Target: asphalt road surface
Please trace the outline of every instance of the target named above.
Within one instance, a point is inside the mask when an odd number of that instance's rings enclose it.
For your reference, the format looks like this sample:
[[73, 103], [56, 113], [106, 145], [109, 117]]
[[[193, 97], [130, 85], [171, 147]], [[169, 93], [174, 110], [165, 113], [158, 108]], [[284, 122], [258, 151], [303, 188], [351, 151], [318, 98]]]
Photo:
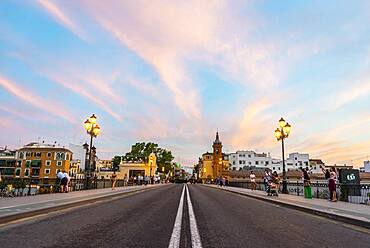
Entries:
[[188, 185], [188, 191], [182, 184], [169, 185], [119, 197], [113, 200], [99, 202], [81, 207], [55, 212], [39, 217], [0, 227], [0, 247], [6, 247], [177, 247], [317, 247], [369, 247], [370, 241], [370, 231], [276, 205], [201, 185]]

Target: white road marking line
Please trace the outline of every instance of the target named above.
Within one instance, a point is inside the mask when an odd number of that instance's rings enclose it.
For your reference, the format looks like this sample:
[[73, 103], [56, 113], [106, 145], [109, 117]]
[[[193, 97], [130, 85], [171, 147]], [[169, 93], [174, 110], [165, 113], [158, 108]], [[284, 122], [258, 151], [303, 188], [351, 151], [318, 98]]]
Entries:
[[179, 205], [174, 225], [173, 230], [170, 241], [168, 248], [177, 248], [180, 246], [181, 232], [182, 221], [183, 211], [184, 194], [186, 185], [184, 185], [180, 199]]
[[187, 202], [189, 214], [190, 230], [192, 242], [192, 248], [202, 248], [202, 246], [198, 228], [197, 227], [196, 219], [194, 213], [190, 197], [189, 191], [187, 186], [186, 184]]

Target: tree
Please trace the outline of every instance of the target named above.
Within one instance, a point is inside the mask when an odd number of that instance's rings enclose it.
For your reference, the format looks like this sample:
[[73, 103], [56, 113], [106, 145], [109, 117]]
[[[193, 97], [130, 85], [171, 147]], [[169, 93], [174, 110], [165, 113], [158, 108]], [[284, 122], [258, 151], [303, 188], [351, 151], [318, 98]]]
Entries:
[[[144, 143], [146, 142], [137, 142], [136, 144], [132, 145], [131, 150], [130, 152], [126, 153], [124, 157], [122, 158], [125, 160], [142, 160], [146, 163], [150, 154], [153, 153], [155, 154], [157, 158], [157, 162], [158, 170], [162, 172], [162, 167], [164, 167], [164, 172], [167, 173], [171, 170], [172, 170], [172, 162], [174, 158], [171, 151], [165, 149], [160, 147], [156, 144], [152, 142]], [[113, 164], [115, 163], [114, 161], [116, 157], [118, 162], [118, 158], [121, 159], [121, 156], [115, 156], [113, 159]]]
[[112, 160], [112, 166], [114, 171], [117, 171], [119, 169], [119, 165], [122, 159], [122, 156], [115, 156]]

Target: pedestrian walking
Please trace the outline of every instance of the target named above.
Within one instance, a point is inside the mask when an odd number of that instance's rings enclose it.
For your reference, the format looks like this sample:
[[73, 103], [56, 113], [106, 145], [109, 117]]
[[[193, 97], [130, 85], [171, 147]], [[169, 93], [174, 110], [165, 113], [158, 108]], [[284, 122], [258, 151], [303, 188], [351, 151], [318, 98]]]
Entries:
[[252, 191], [255, 190], [256, 190], [256, 176], [252, 170], [250, 174], [251, 187]]
[[111, 177], [112, 186], [112, 190], [116, 189], [115, 188], [116, 183], [117, 175], [114, 170], [113, 173]]
[[223, 177], [222, 180], [222, 185], [225, 186], [226, 186], [226, 177]]
[[271, 179], [271, 175], [269, 170], [267, 168], [265, 171], [265, 174], [263, 178], [264, 182], [265, 190], [267, 193], [269, 190], [269, 182]]
[[124, 176], [124, 186], [128, 186], [128, 177], [126, 173]]

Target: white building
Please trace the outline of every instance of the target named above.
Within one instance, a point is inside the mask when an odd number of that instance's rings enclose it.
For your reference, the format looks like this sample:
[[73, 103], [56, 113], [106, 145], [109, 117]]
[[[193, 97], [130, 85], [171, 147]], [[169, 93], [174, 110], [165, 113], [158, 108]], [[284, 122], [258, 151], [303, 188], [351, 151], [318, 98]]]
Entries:
[[[276, 159], [271, 157], [270, 154], [262, 153], [257, 153], [253, 151], [236, 151], [238, 152], [229, 154], [229, 158], [230, 166], [231, 170], [249, 169], [258, 168], [267, 168], [271, 170], [279, 173], [283, 173], [283, 164], [281, 159]], [[300, 170], [301, 168], [305, 168], [309, 166], [309, 154], [304, 154], [296, 152], [297, 153], [291, 153], [285, 161], [286, 171], [291, 170]]]
[[287, 170], [300, 170], [300, 169], [309, 167], [309, 154], [305, 154], [296, 152], [295, 153], [291, 153], [286, 160], [286, 165]]
[[265, 168], [269, 168], [272, 162], [272, 159], [270, 155], [265, 153], [257, 153], [253, 151], [236, 151], [238, 152], [229, 154], [229, 158], [230, 168], [232, 170], [238, 170], [243, 169], [260, 167]]
[[364, 161], [364, 166], [360, 168], [361, 172], [370, 172], [370, 161]]
[[70, 149], [73, 153], [73, 159], [75, 160], [79, 160], [80, 162], [80, 166], [81, 170], [84, 170], [85, 168], [85, 160], [86, 152], [84, 148], [83, 149], [83, 145], [79, 144], [71, 144], [70, 142], [69, 147], [69, 151]]

